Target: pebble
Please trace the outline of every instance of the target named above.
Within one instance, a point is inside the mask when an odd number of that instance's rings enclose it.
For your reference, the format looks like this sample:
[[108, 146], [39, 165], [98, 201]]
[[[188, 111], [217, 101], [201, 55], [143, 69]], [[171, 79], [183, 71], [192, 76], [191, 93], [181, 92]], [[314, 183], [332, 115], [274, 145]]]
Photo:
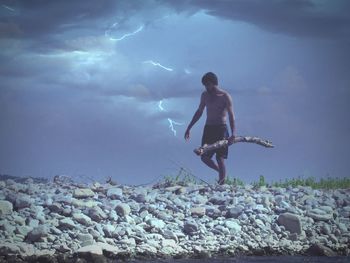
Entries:
[[11, 215], [13, 211], [13, 206], [11, 202], [4, 200], [0, 200], [0, 217], [5, 217], [7, 215]]
[[95, 193], [90, 189], [88, 188], [84, 188], [86, 189], [75, 189], [73, 193], [73, 197], [76, 198], [81, 198], [79, 199], [85, 198], [94, 197]]
[[61, 253], [73, 253], [83, 257], [109, 255], [117, 255], [122, 253], [149, 255], [189, 255], [194, 252], [197, 256], [209, 256], [218, 252], [218, 250], [244, 253], [249, 254], [266, 248], [277, 253], [296, 254], [305, 252], [329, 255], [333, 253], [346, 253], [346, 245], [350, 237], [349, 225], [350, 199], [349, 190], [315, 190], [305, 187], [276, 188], [272, 187], [253, 188], [249, 186], [232, 188], [226, 185], [214, 188], [204, 185], [171, 186], [166, 188], [112, 186], [107, 184], [79, 185], [68, 183], [52, 184], [48, 183], [38, 185], [34, 182], [29, 186], [11, 181], [0, 182], [0, 237], [3, 241], [0, 246], [0, 256], [11, 254], [33, 255]]
[[121, 203], [123, 204], [118, 204], [115, 208], [115, 210], [119, 216], [124, 216], [128, 215], [131, 211], [131, 209], [129, 205], [127, 204]]

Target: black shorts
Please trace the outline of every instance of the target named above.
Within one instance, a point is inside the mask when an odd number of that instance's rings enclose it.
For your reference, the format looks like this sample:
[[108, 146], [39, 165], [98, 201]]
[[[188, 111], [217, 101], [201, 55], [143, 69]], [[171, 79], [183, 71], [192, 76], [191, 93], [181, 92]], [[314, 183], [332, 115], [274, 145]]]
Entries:
[[[228, 129], [226, 124], [221, 124], [217, 125], [205, 125], [202, 138], [202, 146], [205, 144], [211, 144], [216, 142], [217, 141], [228, 138], [229, 136]], [[228, 147], [226, 146], [212, 151], [210, 151], [203, 155], [210, 157], [211, 159], [215, 152], [216, 153], [216, 157], [222, 157], [227, 160], [228, 154]]]

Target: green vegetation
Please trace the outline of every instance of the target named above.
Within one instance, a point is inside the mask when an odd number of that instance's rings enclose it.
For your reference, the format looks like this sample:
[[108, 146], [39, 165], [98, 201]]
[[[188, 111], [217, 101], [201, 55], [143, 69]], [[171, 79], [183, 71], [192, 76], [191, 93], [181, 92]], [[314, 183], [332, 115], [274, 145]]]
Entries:
[[299, 186], [308, 186], [314, 189], [331, 189], [350, 188], [350, 177], [346, 177], [342, 178], [336, 177], [335, 178], [329, 177], [316, 179], [315, 177], [311, 176], [306, 178], [302, 178], [300, 175], [299, 177], [290, 179], [285, 179], [282, 183], [282, 179], [278, 182], [274, 182], [270, 185], [276, 187], [285, 187], [290, 186], [294, 187]]
[[166, 186], [181, 185], [195, 184], [200, 182], [199, 181], [191, 172], [186, 169], [182, 167], [180, 167], [179, 172], [175, 175], [170, 175], [164, 176], [164, 178], [163, 182], [160, 183], [163, 184]]
[[[339, 189], [350, 188], [350, 177], [339, 178], [339, 177], [331, 178], [333, 177], [320, 178], [316, 179], [315, 177], [311, 176], [304, 178], [300, 176], [296, 178], [285, 179], [284, 181], [280, 180], [276, 182], [267, 182], [264, 176], [260, 174], [259, 180], [251, 183], [254, 188], [263, 187], [281, 187], [285, 188], [289, 186], [295, 187], [298, 186], [306, 186], [310, 187], [314, 189]], [[175, 175], [171, 175], [165, 176], [161, 184], [169, 186], [172, 185], [184, 185], [200, 183], [207, 183], [207, 182], [197, 177], [192, 173], [188, 170], [181, 166], [179, 172]], [[235, 177], [231, 177], [227, 176], [225, 182], [226, 184], [236, 186], [243, 186], [246, 184], [240, 179]]]

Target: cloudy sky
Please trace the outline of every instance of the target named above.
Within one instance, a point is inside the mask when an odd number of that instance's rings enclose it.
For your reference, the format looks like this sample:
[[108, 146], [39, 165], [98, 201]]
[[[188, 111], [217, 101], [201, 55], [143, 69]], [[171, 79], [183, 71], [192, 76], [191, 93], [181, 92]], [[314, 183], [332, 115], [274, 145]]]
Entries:
[[59, 174], [65, 174], [77, 179], [88, 178], [103, 180], [109, 176], [122, 184], [138, 184], [147, 183], [165, 175], [176, 175], [181, 166], [206, 181], [213, 182], [218, 176], [204, 165], [193, 151], [200, 143], [206, 115], [192, 128], [190, 142], [182, 139], [186, 128], [199, 104], [200, 95], [204, 88], [201, 83], [201, 76], [208, 71], [214, 71], [219, 77], [219, 86], [232, 95], [236, 119], [237, 135], [256, 136], [270, 140], [277, 146], [271, 150], [257, 145], [242, 143], [230, 147], [227, 168], [228, 175], [250, 182], [263, 175], [270, 181], [300, 176], [331, 177], [350, 176], [349, 106], [350, 98], [350, 2], [346, 0], [272, 0], [268, 1], [250, 0], [215, 1], [205, 0], [77, 0], [73, 1], [27, 0], [0, 0], [0, 174], [49, 177]]

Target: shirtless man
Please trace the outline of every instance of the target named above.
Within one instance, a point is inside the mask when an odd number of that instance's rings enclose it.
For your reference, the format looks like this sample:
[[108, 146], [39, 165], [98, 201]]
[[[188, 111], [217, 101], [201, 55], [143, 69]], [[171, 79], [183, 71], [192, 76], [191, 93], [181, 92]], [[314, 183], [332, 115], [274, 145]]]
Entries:
[[[186, 130], [184, 137], [186, 141], [190, 139], [190, 131], [193, 126], [201, 117], [205, 107], [206, 107], [207, 117], [202, 138], [202, 146], [205, 144], [210, 144], [222, 139], [228, 138], [230, 144], [232, 144], [236, 135], [235, 126], [235, 117], [234, 117], [232, 100], [231, 96], [225, 91], [218, 87], [218, 77], [213, 73], [208, 71], [202, 78], [202, 83], [205, 87], [206, 91], [202, 92], [199, 106]], [[219, 177], [218, 184], [224, 184], [226, 175], [226, 169], [224, 160], [227, 159], [228, 153], [228, 147], [225, 147], [212, 151], [202, 155], [201, 159], [205, 164], [219, 173]], [[226, 120], [226, 114], [228, 112], [231, 131], [231, 136], [229, 136]], [[215, 152], [217, 164], [212, 159]]]

